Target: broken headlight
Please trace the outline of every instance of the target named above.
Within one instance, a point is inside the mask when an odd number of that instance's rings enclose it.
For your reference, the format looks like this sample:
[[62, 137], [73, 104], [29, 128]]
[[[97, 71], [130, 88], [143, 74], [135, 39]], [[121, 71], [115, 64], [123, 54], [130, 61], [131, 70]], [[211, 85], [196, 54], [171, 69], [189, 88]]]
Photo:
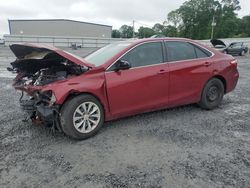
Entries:
[[45, 90], [47, 91], [43, 91], [39, 92], [39, 93], [41, 100], [42, 101], [46, 103], [47, 105], [51, 106], [56, 102], [56, 98], [52, 90]]

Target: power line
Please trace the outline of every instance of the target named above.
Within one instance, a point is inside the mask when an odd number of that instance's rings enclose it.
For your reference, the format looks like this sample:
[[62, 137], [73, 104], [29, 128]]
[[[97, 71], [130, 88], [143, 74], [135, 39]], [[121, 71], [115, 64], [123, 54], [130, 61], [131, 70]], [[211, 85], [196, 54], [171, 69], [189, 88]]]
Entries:
[[151, 28], [153, 27], [149, 25], [141, 22], [135, 21], [137, 23], [143, 26], [149, 27]]

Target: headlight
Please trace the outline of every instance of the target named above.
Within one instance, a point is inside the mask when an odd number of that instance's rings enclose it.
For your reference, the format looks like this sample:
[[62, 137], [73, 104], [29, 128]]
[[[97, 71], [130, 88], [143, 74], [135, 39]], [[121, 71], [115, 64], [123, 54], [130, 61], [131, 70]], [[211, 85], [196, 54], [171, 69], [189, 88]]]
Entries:
[[46, 102], [49, 106], [51, 106], [55, 103], [57, 99], [56, 99], [55, 95], [52, 90], [46, 90], [48, 91], [44, 91], [40, 92], [40, 94], [42, 101]]
[[52, 93], [50, 100], [49, 106], [52, 106], [56, 101], [57, 100], [53, 92]]

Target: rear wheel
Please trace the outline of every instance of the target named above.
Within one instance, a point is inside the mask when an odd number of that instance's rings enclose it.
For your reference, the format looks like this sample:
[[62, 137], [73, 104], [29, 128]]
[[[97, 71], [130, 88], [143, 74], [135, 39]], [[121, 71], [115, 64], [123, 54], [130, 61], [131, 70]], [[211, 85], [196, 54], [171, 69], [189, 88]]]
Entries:
[[201, 100], [198, 104], [199, 104], [199, 106], [205, 109], [210, 110], [215, 108], [219, 106], [221, 103], [223, 99], [224, 93], [224, 86], [222, 82], [222, 81], [217, 78], [212, 78], [214, 79], [209, 80], [205, 87], [204, 88], [202, 93]]
[[240, 56], [244, 56], [245, 55], [245, 51], [243, 49], [240, 54]]
[[62, 109], [61, 112], [61, 117], [60, 117], [62, 129], [66, 135], [76, 139], [85, 139], [90, 137], [96, 134], [104, 123], [104, 111], [102, 106], [98, 100], [94, 97], [90, 95], [80, 95], [68, 101], [64, 104]]

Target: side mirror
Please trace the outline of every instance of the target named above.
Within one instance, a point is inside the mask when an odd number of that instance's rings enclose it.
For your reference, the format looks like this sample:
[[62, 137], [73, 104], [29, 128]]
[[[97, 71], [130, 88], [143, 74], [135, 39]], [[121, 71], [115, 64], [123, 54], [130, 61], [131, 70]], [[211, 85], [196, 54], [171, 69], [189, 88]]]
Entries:
[[119, 60], [116, 62], [115, 71], [124, 70], [126, 70], [131, 68], [131, 64], [128, 62], [124, 60]]

